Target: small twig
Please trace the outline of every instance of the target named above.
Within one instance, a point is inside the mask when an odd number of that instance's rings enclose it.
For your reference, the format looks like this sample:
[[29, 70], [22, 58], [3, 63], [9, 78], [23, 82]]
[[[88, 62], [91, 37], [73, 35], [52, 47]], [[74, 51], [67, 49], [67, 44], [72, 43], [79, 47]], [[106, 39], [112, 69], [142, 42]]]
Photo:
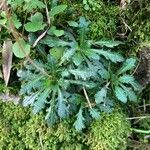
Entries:
[[146, 135], [145, 137], [144, 135], [144, 139], [150, 139], [150, 135]]
[[141, 119], [150, 118], [150, 116], [141, 116], [137, 117], [133, 117], [127, 118], [125, 119], [132, 120]]
[[145, 106], [145, 107], [150, 106], [150, 104], [144, 104], [146, 105], [138, 106], [138, 108], [141, 108]]
[[39, 137], [41, 148], [43, 150], [44, 150], [44, 148], [40, 134], [40, 130], [39, 132]]
[[144, 130], [132, 128], [133, 131], [138, 133], [149, 134], [150, 134], [150, 130]]
[[36, 40], [33, 45], [33, 48], [35, 48], [35, 47], [38, 43], [46, 34], [49, 28], [41, 34]]
[[123, 18], [121, 18], [123, 22], [123, 23], [127, 29], [128, 28], [132, 33], [132, 30], [129, 25], [125, 22]]
[[133, 76], [135, 74], [141, 62], [141, 56], [140, 54], [140, 58], [138, 63], [132, 74]]
[[28, 13], [26, 11], [25, 17], [23, 23], [22, 36], [24, 34], [25, 24], [27, 17]]
[[92, 108], [92, 106], [87, 93], [85, 88], [83, 87], [84, 94], [88, 103], [88, 104], [90, 108], [91, 110]]
[[48, 25], [50, 26], [51, 22], [50, 21], [49, 13], [47, 5], [47, 0], [44, 0], [46, 6], [45, 10], [46, 8], [46, 13]]
[[33, 45], [33, 49], [37, 44], [46, 34], [50, 27], [51, 22], [50, 21], [49, 13], [47, 5], [47, 0], [44, 0], [44, 2], [46, 6], [45, 10], [46, 8], [46, 14], [47, 18], [48, 26], [47, 30], [42, 33], [36, 40]]
[[144, 108], [144, 112], [146, 112], [145, 100], [145, 98], [143, 101], [144, 105], [143, 110]]
[[[91, 103], [91, 106], [94, 107], [96, 106], [96, 103]], [[88, 108], [89, 106], [89, 104], [86, 104], [85, 107]]]

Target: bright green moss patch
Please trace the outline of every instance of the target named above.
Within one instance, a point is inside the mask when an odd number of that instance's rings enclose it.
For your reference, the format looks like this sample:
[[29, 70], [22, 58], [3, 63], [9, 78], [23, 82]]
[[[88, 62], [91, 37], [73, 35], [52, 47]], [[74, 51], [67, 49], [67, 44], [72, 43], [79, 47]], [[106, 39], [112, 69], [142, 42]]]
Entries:
[[125, 116], [123, 113], [117, 110], [116, 110], [111, 114], [103, 114], [102, 119], [94, 122], [91, 127], [90, 132], [88, 136], [88, 142], [90, 145], [92, 150], [115, 150], [119, 148], [119, 150], [125, 150], [127, 145], [127, 138], [130, 132], [130, 126], [129, 122], [126, 121]]
[[130, 128], [130, 124], [125, 119], [125, 115], [121, 113], [117, 110], [110, 114], [103, 114], [100, 120], [95, 121], [90, 128], [85, 130], [83, 133], [79, 133], [75, 131], [75, 130], [72, 126], [72, 121], [64, 121], [56, 125], [55, 128], [48, 128], [45, 122], [42, 114], [32, 116], [30, 110], [20, 106], [16, 106], [11, 103], [7, 103], [0, 102], [0, 149], [3, 150], [9, 149], [7, 150], [24, 150], [28, 149], [33, 150], [37, 149], [54, 150], [94, 150], [111, 150], [116, 149], [120, 146], [125, 148], [127, 138], [129, 134]]

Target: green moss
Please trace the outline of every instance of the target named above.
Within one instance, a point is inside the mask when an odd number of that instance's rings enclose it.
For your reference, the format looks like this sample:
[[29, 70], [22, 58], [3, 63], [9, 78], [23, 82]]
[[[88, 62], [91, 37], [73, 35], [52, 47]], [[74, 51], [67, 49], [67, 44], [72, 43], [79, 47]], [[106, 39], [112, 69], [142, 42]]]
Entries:
[[119, 13], [119, 7], [115, 6], [111, 6], [103, 5], [103, 11], [101, 10], [97, 11], [94, 18], [94, 22], [92, 18], [94, 16], [89, 17], [89, 18], [91, 21], [90, 31], [90, 35], [93, 39], [108, 38], [114, 38], [116, 34], [117, 30], [117, 25], [118, 21], [119, 21], [117, 17], [118, 17]]
[[32, 150], [38, 149], [53, 150], [85, 150], [83, 149], [90, 150], [101, 150], [99, 149], [106, 150], [116, 150], [120, 146], [124, 148], [126, 144], [126, 140], [128, 136], [130, 127], [129, 123], [125, 119], [125, 115], [119, 111], [121, 110], [117, 110], [110, 114], [103, 114], [101, 119], [94, 122], [89, 129], [86, 129], [83, 133], [79, 133], [75, 131], [74, 127], [72, 125], [74, 120], [67, 120], [60, 123], [51, 128], [46, 125], [42, 114], [36, 115], [32, 115], [30, 109], [24, 108], [20, 106], [13, 105], [12, 103], [6, 103], [0, 102], [0, 149], [3, 150], [27, 150], [25, 149]]
[[1, 102], [0, 103], [0, 149], [2, 150], [6, 150], [6, 149], [10, 150], [14, 150], [14, 146], [15, 148], [15, 150], [25, 149], [24, 143], [22, 139], [19, 134], [19, 129], [22, 128], [23, 124], [24, 126], [27, 120], [28, 120], [30, 116], [29, 115], [29, 110], [25, 109], [24, 109], [20, 106], [16, 106], [8, 103], [8, 104]]
[[[94, 0], [93, 6], [92, 4], [89, 4], [90, 8], [89, 10], [85, 10], [84, 6], [81, 0], [79, 1], [74, 1], [62, 0], [61, 3], [67, 4], [69, 9], [68, 10], [64, 16], [64, 20], [66, 21], [66, 19], [69, 20], [78, 20], [79, 17], [82, 16], [86, 17], [91, 23], [90, 27], [89, 34], [90, 39], [94, 39], [107, 38], [114, 38], [117, 32], [117, 25], [119, 21], [118, 17], [120, 12], [119, 10], [119, 6], [109, 3], [103, 2], [103, 0], [97, 1], [98, 0]], [[59, 22], [63, 23], [62, 15], [59, 21]]]
[[116, 110], [111, 114], [103, 114], [101, 119], [93, 123], [90, 130], [91, 131], [88, 136], [88, 142], [91, 148], [91, 150], [117, 150], [117, 149], [121, 150], [125, 150], [126, 148], [126, 146], [127, 138], [130, 132], [130, 125], [128, 121], [126, 121], [125, 116], [120, 110]]
[[32, 115], [30, 110], [22, 107], [20, 106], [16, 106], [11, 103], [6, 103], [0, 102], [0, 149], [3, 150], [7, 149], [10, 150], [23, 150], [27, 149], [32, 150], [45, 148], [43, 149], [48, 150], [70, 150], [79, 150], [85, 147], [87, 147], [86, 146], [83, 141], [84, 134], [78, 133], [76, 132], [74, 128], [72, 128], [72, 122], [64, 121], [63, 122], [56, 125], [55, 128], [48, 128], [46, 124], [45, 125], [44, 115], [41, 114], [37, 115]]
[[134, 1], [130, 3], [128, 9], [123, 12], [123, 14], [127, 24], [129, 25], [132, 30], [133, 31], [129, 33], [128, 38], [129, 41], [133, 41], [138, 43], [139, 42], [149, 42], [150, 40], [150, 21], [149, 17], [150, 11], [150, 0], [147, 0], [147, 2], [145, 1]]

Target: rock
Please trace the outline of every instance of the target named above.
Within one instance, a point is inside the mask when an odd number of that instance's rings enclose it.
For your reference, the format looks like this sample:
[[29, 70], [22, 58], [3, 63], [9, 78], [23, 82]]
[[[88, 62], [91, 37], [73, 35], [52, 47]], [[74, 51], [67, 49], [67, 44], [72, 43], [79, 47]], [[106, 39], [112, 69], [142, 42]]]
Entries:
[[140, 62], [135, 74], [135, 78], [138, 80], [141, 85], [145, 86], [149, 84], [150, 82], [150, 47], [143, 47], [142, 49], [141, 47], [140, 56]]

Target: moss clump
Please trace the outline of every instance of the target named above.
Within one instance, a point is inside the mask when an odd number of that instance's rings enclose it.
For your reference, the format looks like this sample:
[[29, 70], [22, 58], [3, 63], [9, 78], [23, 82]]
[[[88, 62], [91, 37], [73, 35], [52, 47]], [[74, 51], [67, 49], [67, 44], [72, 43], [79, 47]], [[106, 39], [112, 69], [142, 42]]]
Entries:
[[87, 149], [87, 147], [84, 143], [84, 134], [78, 133], [75, 130], [73, 126], [72, 128], [72, 122], [64, 121], [63, 122], [58, 124], [53, 128], [48, 128], [46, 124], [45, 125], [44, 115], [41, 114], [37, 115], [32, 115], [30, 109], [27, 109], [20, 106], [17, 106], [11, 103], [6, 103], [0, 102], [0, 150], [7, 150], [5, 149], [12, 150], [27, 150], [25, 149], [32, 150], [38, 149], [53, 150], [76, 150]]
[[91, 21], [90, 31], [90, 35], [92, 39], [109, 38], [114, 38], [116, 36], [117, 30], [117, 25], [119, 21], [118, 19], [119, 13], [119, 7], [117, 6], [109, 5], [111, 6], [105, 5], [103, 3], [102, 8], [102, 10], [96, 11], [94, 18], [94, 22], [92, 16], [89, 16], [89, 18]]
[[19, 129], [23, 127], [26, 123], [30, 117], [30, 112], [29, 110], [24, 108], [24, 109], [20, 106], [16, 106], [12, 104], [8, 104], [1, 102], [0, 103], [0, 149], [2, 150], [6, 150], [6, 149], [10, 150], [14, 150], [15, 147], [15, 150], [25, 149], [24, 142], [19, 134]]
[[85, 150], [83, 149], [90, 150], [109, 150], [113, 149], [115, 150], [119, 147], [125, 147], [126, 141], [126, 137], [127, 139], [129, 133], [130, 127], [129, 123], [125, 120], [125, 116], [118, 110], [115, 111], [111, 114], [103, 114], [101, 119], [94, 122], [93, 123], [90, 128], [86, 129], [83, 133], [79, 133], [75, 131], [74, 127], [72, 126], [73, 122], [72, 120], [66, 121], [59, 123], [52, 128], [48, 127], [46, 125], [42, 114], [32, 116], [30, 109], [27, 109], [20, 106], [16, 106], [11, 103], [6, 103], [0, 102], [0, 149], [3, 150], [27, 150], [25, 149], [32, 150], [38, 149], [53, 150]]
[[[63, 0], [59, 3], [62, 3], [67, 4], [69, 9], [68, 10], [64, 16], [64, 20], [66, 20], [66, 18], [69, 20], [79, 20], [77, 19], [81, 16], [83, 16], [91, 22], [90, 27], [89, 35], [90, 39], [94, 39], [94, 40], [102, 38], [114, 38], [117, 32], [117, 25], [119, 22], [119, 21], [118, 17], [120, 12], [119, 10], [119, 6], [115, 4], [109, 3], [108, 3], [105, 1], [101, 0], [97, 1], [98, 0], [92, 0], [92, 3], [89, 3], [89, 10], [86, 10], [84, 5], [81, 0], [75, 1]], [[62, 15], [59, 22], [62, 23]]]
[[148, 1], [132, 1], [129, 5], [127, 9], [128, 10], [125, 10], [123, 14], [124, 14], [126, 22], [129, 25], [132, 30], [133, 31], [129, 33], [128, 38], [129, 41], [133, 41], [138, 43], [141, 42], [149, 42], [150, 40], [150, 21], [149, 17], [150, 11], [150, 0], [146, 0]]
[[119, 110], [120, 111], [116, 110], [111, 114], [103, 114], [101, 119], [94, 122], [91, 126], [90, 132], [88, 136], [88, 144], [90, 145], [91, 149], [92, 150], [117, 150], [117, 149], [121, 150], [125, 150], [127, 144], [126, 144], [128, 136], [130, 132], [130, 126], [129, 122], [125, 119], [125, 115]]

